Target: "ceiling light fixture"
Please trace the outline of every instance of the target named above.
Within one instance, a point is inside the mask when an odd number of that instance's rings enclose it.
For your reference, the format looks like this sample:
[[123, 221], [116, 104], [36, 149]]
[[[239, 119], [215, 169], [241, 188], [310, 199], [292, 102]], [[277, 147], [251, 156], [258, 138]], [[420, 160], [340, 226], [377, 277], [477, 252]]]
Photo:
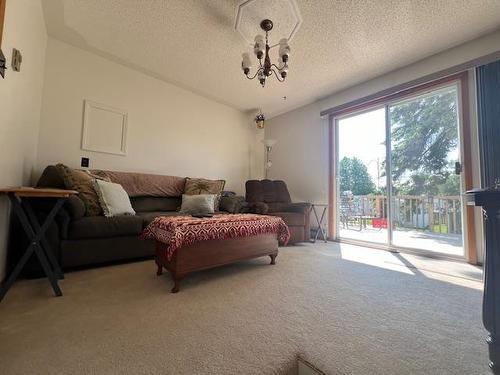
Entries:
[[260, 83], [264, 88], [267, 78], [274, 74], [279, 82], [284, 82], [287, 76], [288, 70], [288, 64], [290, 52], [290, 48], [288, 44], [288, 40], [284, 38], [280, 40], [279, 44], [278, 61], [278, 65], [272, 63], [269, 54], [270, 48], [268, 38], [268, 33], [273, 29], [273, 22], [268, 19], [264, 19], [260, 24], [261, 29], [265, 32], [265, 41], [262, 35], [255, 36], [254, 52], [259, 62], [259, 67], [253, 76], [250, 76], [250, 72], [252, 64], [249, 53], [243, 53], [242, 70], [245, 75], [249, 80], [258, 77]]
[[258, 129], [263, 129], [265, 125], [265, 117], [261, 109], [260, 112], [258, 115], [256, 115], [255, 119], [254, 119]]

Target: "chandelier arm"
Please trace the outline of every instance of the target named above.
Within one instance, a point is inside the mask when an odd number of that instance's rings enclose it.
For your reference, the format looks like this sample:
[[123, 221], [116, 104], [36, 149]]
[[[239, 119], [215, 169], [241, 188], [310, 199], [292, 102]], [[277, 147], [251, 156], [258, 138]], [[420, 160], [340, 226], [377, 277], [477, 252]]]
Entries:
[[274, 69], [271, 69], [271, 70], [275, 75], [279, 82], [283, 82], [286, 80], [284, 79], [280, 79], [278, 75]]
[[253, 80], [252, 79], [256, 78], [256, 77], [262, 69], [260, 67], [256, 72], [253, 77], [248, 77], [250, 76], [246, 75], [247, 79]]
[[271, 66], [275, 68], [280, 72], [285, 68], [286, 67], [284, 67], [280, 69], [277, 65], [273, 63]]

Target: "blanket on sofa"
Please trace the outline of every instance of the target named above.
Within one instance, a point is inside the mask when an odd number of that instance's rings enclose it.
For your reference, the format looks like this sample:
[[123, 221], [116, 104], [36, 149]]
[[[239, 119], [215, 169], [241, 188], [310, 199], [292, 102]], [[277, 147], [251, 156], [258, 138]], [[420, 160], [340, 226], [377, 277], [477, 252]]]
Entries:
[[153, 239], [162, 244], [162, 250], [166, 252], [167, 259], [170, 260], [175, 252], [183, 246], [202, 241], [243, 237], [269, 233], [276, 233], [278, 236], [278, 240], [281, 245], [286, 245], [290, 237], [289, 229], [282, 219], [278, 217], [272, 216], [249, 214], [223, 214], [208, 218], [196, 218], [189, 216], [181, 216], [171, 217], [161, 216], [154, 219], [144, 230], [141, 237], [144, 239]]
[[143, 173], [121, 172], [102, 170], [91, 170], [92, 173], [98, 175], [109, 178], [112, 182], [120, 184], [130, 197], [145, 196], [170, 197], [180, 197], [184, 192], [186, 178], [182, 177], [150, 174]]

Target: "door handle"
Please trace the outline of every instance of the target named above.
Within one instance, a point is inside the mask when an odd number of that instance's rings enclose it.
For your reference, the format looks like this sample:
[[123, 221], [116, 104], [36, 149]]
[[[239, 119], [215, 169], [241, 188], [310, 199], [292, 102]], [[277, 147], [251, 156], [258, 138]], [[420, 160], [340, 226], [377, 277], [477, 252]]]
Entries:
[[455, 161], [455, 173], [456, 175], [460, 175], [462, 171], [462, 167], [461, 163], [457, 161], [456, 163]]

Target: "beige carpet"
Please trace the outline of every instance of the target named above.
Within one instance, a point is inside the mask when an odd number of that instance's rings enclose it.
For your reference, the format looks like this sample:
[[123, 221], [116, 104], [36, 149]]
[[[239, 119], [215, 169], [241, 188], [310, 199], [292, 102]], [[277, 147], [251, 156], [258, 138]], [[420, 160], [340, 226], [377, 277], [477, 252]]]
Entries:
[[0, 374], [297, 374], [296, 356], [300, 355], [328, 374], [385, 374], [487, 374], [487, 348], [481, 323], [481, 295], [480, 270], [471, 266], [437, 261], [427, 263], [420, 258], [396, 256], [385, 252], [335, 244], [307, 245], [281, 249], [275, 266], [269, 266], [267, 257], [196, 274], [185, 280], [178, 295], [169, 293], [171, 285], [168, 273], [157, 278], [153, 261], [149, 261], [69, 273], [61, 283], [65, 296], [53, 299], [47, 280], [19, 281], [0, 304]]

